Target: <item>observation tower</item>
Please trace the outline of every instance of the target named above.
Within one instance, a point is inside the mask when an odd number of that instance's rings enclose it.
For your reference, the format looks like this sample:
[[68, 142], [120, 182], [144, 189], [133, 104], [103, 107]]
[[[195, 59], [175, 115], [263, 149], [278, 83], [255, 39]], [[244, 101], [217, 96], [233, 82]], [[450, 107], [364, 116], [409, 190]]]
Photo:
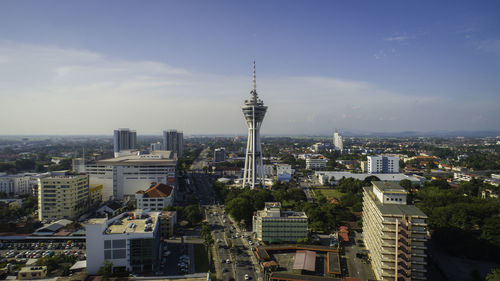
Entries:
[[261, 184], [264, 186], [264, 174], [260, 134], [260, 128], [268, 107], [264, 106], [264, 102], [258, 98], [258, 95], [256, 89], [256, 66], [254, 60], [253, 77], [253, 89], [250, 93], [250, 99], [246, 100], [242, 109], [248, 128], [248, 134], [243, 181], [243, 187], [249, 187], [252, 189]]

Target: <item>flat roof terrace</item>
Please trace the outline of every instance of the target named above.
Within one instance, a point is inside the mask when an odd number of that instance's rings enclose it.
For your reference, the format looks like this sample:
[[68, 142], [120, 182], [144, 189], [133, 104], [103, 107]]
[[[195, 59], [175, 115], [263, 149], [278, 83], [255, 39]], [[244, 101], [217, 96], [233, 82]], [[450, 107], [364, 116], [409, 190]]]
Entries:
[[[111, 234], [134, 233], [153, 233], [157, 220], [157, 216], [150, 216], [147, 218], [135, 219], [131, 219], [134, 217], [129, 216], [125, 216], [122, 218], [117, 220], [108, 226], [107, 231], [106, 229], [106, 234]], [[150, 230], [146, 231], [148, 223], [149, 222], [151, 226]]]

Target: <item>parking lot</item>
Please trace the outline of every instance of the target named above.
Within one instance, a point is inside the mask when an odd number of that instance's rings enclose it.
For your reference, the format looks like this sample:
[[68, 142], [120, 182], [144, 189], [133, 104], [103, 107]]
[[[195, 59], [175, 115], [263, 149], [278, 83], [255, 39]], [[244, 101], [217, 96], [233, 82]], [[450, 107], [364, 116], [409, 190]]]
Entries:
[[28, 261], [28, 259], [36, 259], [53, 256], [58, 254], [71, 255], [77, 257], [78, 260], [85, 260], [85, 242], [73, 240], [45, 240], [41, 241], [25, 240], [21, 241], [4, 241], [0, 242], [0, 256], [2, 262], [13, 261], [20, 263], [24, 263]]

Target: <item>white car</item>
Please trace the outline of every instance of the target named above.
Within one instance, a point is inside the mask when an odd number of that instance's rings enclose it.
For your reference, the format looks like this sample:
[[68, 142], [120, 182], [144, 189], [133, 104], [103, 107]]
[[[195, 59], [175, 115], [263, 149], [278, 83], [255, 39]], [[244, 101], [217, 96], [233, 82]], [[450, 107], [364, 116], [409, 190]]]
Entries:
[[245, 274], [244, 278], [246, 279], [244, 280], [249, 280], [250, 278], [248, 274]]

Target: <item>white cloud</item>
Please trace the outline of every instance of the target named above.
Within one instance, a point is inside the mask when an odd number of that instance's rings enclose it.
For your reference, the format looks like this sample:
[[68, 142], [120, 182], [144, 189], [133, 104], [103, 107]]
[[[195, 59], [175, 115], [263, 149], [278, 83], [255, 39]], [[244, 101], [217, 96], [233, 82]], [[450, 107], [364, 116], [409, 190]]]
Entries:
[[491, 53], [498, 55], [500, 55], [500, 38], [493, 38], [495, 39], [491, 39], [479, 41], [476, 42], [476, 48], [481, 51]]
[[[188, 134], [226, 133], [245, 134], [246, 129], [240, 108], [251, 87], [251, 70], [249, 65], [248, 76], [198, 73], [159, 62], [122, 60], [85, 50], [24, 44], [0, 40], [0, 134], [111, 134], [112, 130], [119, 127], [129, 127], [137, 130], [139, 134], [160, 134], [162, 129], [177, 128]], [[436, 97], [417, 97], [394, 93], [367, 82], [329, 77], [308, 77], [259, 78], [259, 95], [269, 107], [262, 129], [263, 134], [301, 134], [330, 132], [334, 127], [350, 129], [378, 131], [424, 130], [470, 128], [498, 128], [500, 117], [498, 100], [490, 101], [457, 102], [449, 99]], [[482, 118], [467, 118], [478, 115]]]
[[402, 42], [406, 41], [411, 38], [405, 35], [400, 35], [398, 36], [392, 36], [384, 38], [385, 41], [391, 41]]

